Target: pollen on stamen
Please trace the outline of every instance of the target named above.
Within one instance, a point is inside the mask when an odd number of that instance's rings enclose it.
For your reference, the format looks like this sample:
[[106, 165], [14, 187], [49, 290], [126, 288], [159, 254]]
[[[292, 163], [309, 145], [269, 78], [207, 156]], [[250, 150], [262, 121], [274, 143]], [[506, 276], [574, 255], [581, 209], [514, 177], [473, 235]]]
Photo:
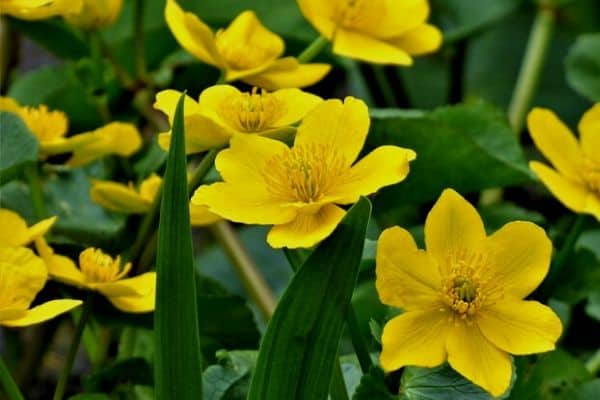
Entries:
[[93, 248], [89, 248], [80, 253], [79, 261], [80, 269], [85, 276], [87, 281], [96, 283], [107, 282], [111, 282], [117, 280], [122, 273], [120, 256], [115, 259], [104, 253], [99, 249]]
[[237, 129], [243, 132], [253, 133], [263, 131], [272, 127], [273, 123], [285, 113], [285, 106], [279, 99], [264, 90], [259, 91], [255, 86], [250, 93], [245, 93], [237, 94], [226, 99], [220, 106], [219, 111], [222, 118], [227, 121]]

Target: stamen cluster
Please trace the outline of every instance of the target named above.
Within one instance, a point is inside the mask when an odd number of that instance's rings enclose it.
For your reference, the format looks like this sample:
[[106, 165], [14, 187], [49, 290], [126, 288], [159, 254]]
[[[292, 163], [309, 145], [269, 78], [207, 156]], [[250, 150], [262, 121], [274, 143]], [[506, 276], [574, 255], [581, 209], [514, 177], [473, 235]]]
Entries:
[[269, 127], [272, 122], [286, 112], [285, 107], [277, 98], [263, 90], [259, 93], [255, 86], [250, 93], [242, 93], [239, 95], [232, 96], [224, 101], [220, 107], [219, 112], [224, 119], [233, 123], [239, 130], [250, 133], [261, 131]]
[[79, 263], [81, 271], [85, 276], [87, 281], [96, 283], [107, 282], [112, 282], [117, 280], [127, 274], [127, 270], [121, 268], [121, 260], [119, 256], [114, 259], [110, 256], [104, 253], [99, 249], [93, 248], [89, 248], [80, 253]]

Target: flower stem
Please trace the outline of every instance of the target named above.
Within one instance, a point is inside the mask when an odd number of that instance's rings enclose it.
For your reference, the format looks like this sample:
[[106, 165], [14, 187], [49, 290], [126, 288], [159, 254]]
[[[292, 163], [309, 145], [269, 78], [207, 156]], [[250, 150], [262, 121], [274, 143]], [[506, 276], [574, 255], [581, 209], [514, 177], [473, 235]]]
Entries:
[[215, 85], [223, 84], [226, 83], [226, 71], [224, 70], [222, 70], [216, 82], [215, 81]]
[[193, 174], [189, 177], [188, 182], [188, 191], [191, 197], [192, 192], [198, 187], [211, 168], [217, 155], [221, 148], [213, 149], [207, 152], [202, 159], [196, 168]]
[[385, 105], [389, 107], [398, 107], [398, 103], [392, 90], [389, 82], [385, 74], [384, 66], [378, 65], [373, 65], [372, 68], [375, 78], [377, 85], [381, 91]]
[[23, 395], [10, 374], [10, 373], [1, 356], [0, 359], [0, 381], [3, 387], [6, 394], [10, 400], [23, 400], [25, 399]]
[[269, 320], [275, 310], [276, 302], [275, 296], [239, 239], [235, 231], [227, 221], [220, 221], [208, 227], [223, 247], [225, 251], [233, 263], [237, 274], [249, 295], [257, 306], [265, 321]]
[[85, 326], [90, 316], [93, 302], [93, 294], [90, 294], [84, 303], [82, 311], [78, 321], [76, 327], [63, 369], [60, 376], [54, 393], [53, 400], [62, 400], [64, 396], [66, 388], [72, 368], [73, 364], [82, 336]]
[[356, 353], [361, 369], [364, 374], [367, 374], [370, 369], [373, 365], [368, 346], [360, 330], [356, 313], [352, 304], [349, 305], [346, 320], [350, 334], [352, 343]]
[[26, 165], [24, 172], [29, 185], [32, 204], [35, 216], [37, 220], [41, 220], [47, 217], [47, 211], [44, 200], [44, 195], [39, 173], [39, 166], [37, 162], [31, 162]]
[[136, 73], [138, 79], [145, 82], [147, 81], [147, 75], [144, 51], [143, 24], [144, 2], [143, 0], [134, 0], [134, 53]]
[[555, 22], [555, 11], [547, 6], [543, 6], [537, 12], [528, 41], [523, 62], [521, 66], [514, 91], [508, 109], [508, 116], [510, 124], [517, 136], [520, 135], [524, 125], [526, 115], [533, 99], [551, 40]]
[[128, 256], [123, 262], [131, 261], [135, 263], [137, 261], [148, 241], [149, 236], [155, 231], [157, 218], [159, 213], [162, 194], [162, 183], [156, 193], [149, 211], [145, 214], [140, 226], [135, 240], [131, 248]]
[[297, 58], [299, 63], [306, 63], [310, 61], [316, 57], [329, 43], [328, 39], [322, 36], [319, 36], [304, 49]]

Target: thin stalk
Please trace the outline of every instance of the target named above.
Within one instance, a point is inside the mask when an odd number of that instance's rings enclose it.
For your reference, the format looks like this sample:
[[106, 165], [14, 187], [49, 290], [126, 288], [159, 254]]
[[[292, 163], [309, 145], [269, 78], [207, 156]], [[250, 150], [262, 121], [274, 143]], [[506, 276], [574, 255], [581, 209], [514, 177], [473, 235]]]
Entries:
[[328, 45], [329, 41], [328, 39], [322, 36], [319, 36], [304, 49], [299, 55], [297, 59], [299, 63], [307, 63], [313, 59]]
[[219, 149], [213, 149], [207, 152], [202, 159], [191, 176], [189, 177], [188, 182], [188, 191], [190, 195], [194, 193], [193, 192], [200, 184], [204, 178], [210, 170], [218, 153], [222, 149], [218, 148]]
[[249, 295], [258, 308], [265, 321], [268, 321], [274, 312], [276, 305], [275, 295], [254, 263], [232, 227], [227, 221], [219, 221], [209, 227], [212, 233], [223, 247], [225, 251], [233, 263], [237, 274]]
[[382, 94], [385, 106], [392, 107], [398, 107], [398, 103], [388, 80], [385, 74], [384, 67], [379, 65], [373, 65], [372, 70], [374, 74], [375, 80]]
[[4, 388], [6, 394], [10, 400], [23, 400], [25, 399], [23, 395], [10, 374], [10, 373], [1, 356], [0, 359], [0, 382]]
[[32, 204], [35, 216], [37, 220], [41, 220], [47, 217], [47, 210], [45, 205], [42, 185], [39, 173], [39, 166], [37, 162], [31, 162], [26, 165], [24, 172], [29, 185]]
[[222, 70], [221, 71], [219, 77], [215, 83], [215, 85], [223, 84], [226, 83], [226, 71]]
[[73, 364], [82, 336], [85, 326], [90, 316], [93, 302], [93, 294], [90, 294], [85, 301], [81, 315], [77, 323], [73, 338], [67, 355], [63, 369], [60, 376], [54, 393], [53, 400], [62, 400], [64, 396], [67, 384], [69, 379]]
[[144, 1], [142, 0], [134, 0], [134, 53], [136, 73], [138, 79], [145, 82], [147, 81], [147, 73], [144, 52], [143, 23]]
[[350, 334], [352, 343], [356, 353], [361, 369], [364, 374], [367, 374], [373, 365], [368, 346], [365, 339], [360, 330], [356, 313], [351, 303], [348, 309], [346, 321]]
[[131, 248], [128, 256], [124, 262], [131, 261], [135, 263], [141, 255], [144, 248], [147, 244], [149, 237], [156, 231], [157, 225], [157, 219], [159, 214], [162, 195], [162, 183], [156, 194], [149, 211], [145, 214], [140, 226], [135, 240]]
[[338, 350], [337, 360], [339, 361], [335, 363], [329, 392], [330, 394], [331, 400], [349, 400], [348, 394], [346, 388], [343, 372], [339, 358], [339, 352]]
[[112, 53], [108, 45], [103, 41], [102, 36], [98, 33], [97, 38], [102, 53], [106, 59], [112, 66], [115, 73], [116, 78], [120, 83], [122, 87], [130, 91], [134, 91], [136, 87], [136, 83], [134, 79], [130, 76], [126, 69], [119, 63]]

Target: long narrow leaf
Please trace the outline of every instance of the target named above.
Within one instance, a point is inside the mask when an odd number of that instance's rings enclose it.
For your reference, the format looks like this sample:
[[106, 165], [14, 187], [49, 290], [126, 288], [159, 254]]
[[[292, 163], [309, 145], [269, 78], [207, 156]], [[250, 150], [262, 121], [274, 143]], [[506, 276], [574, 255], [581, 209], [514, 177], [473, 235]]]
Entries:
[[157, 288], [155, 318], [155, 398], [159, 400], [202, 400], [201, 372], [201, 358], [196, 299], [196, 294], [190, 222], [189, 216], [183, 117], [183, 95], [178, 103], [173, 123], [172, 136], [164, 181], [159, 227], [157, 262]]
[[248, 398], [250, 400], [317, 400], [326, 399], [347, 311], [357, 279], [364, 239], [371, 208], [369, 201], [363, 197], [347, 214], [333, 234], [312, 253], [296, 274], [282, 297], [263, 338]]

